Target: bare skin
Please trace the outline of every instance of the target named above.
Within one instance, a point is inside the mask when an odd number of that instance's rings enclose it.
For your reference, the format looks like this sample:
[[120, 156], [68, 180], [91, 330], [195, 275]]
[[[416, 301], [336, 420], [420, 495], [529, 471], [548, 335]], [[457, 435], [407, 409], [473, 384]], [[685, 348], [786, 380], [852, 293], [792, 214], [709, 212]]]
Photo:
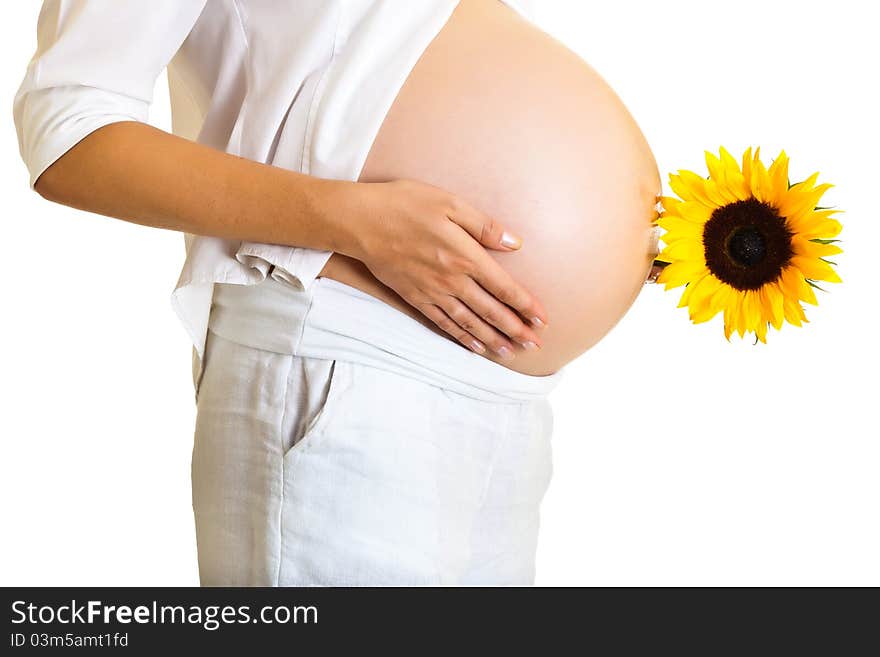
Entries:
[[506, 227], [451, 193], [425, 183], [403, 179], [378, 184], [321, 179], [228, 154], [138, 122], [116, 122], [95, 130], [48, 167], [34, 184], [37, 192], [50, 201], [147, 226], [223, 238], [330, 250], [369, 265], [372, 271], [395, 284], [392, 290], [415, 303], [442, 302], [465, 274], [463, 263], [467, 264], [488, 294], [465, 299], [478, 313], [498, 316], [498, 325], [510, 340], [541, 342], [538, 332], [527, 323], [534, 316], [549, 321], [542, 305], [487, 255], [490, 249], [509, 251], [501, 242]]
[[[421, 58], [394, 103], [374, 143], [358, 182], [326, 180], [236, 157], [136, 122], [117, 122], [94, 131], [47, 169], [35, 184], [38, 192], [49, 200], [143, 225], [231, 239], [324, 249], [335, 252], [319, 275], [333, 278], [376, 296], [439, 334], [517, 371], [538, 376], [552, 373], [594, 344], [618, 321], [656, 270], [646, 243], [660, 182], [655, 162], [637, 126], [614, 93], [583, 60], [499, 2], [462, 0], [447, 24]], [[510, 250], [500, 242], [504, 231], [523, 238], [522, 248]]]
[[[533, 375], [551, 374], [598, 342], [624, 315], [646, 282], [653, 281], [661, 268], [653, 263], [657, 247], [651, 240], [661, 182], [654, 158], [643, 135], [621, 101], [599, 75], [579, 57], [499, 1], [461, 0], [446, 24], [415, 65], [382, 124], [360, 176], [361, 181], [378, 181], [404, 177], [422, 180], [454, 192], [510, 226], [525, 239], [523, 249], [512, 253], [493, 252], [489, 255], [543, 301], [552, 321], [542, 332], [543, 348], [532, 352], [514, 343], [515, 360], [505, 360], [493, 349], [508, 342], [483, 316], [469, 312], [453, 292], [442, 306], [449, 319], [426, 324], [425, 309], [402, 300], [369, 265], [338, 254], [331, 257], [321, 274], [347, 283], [381, 299], [444, 336], [453, 335], [463, 343], [472, 335], [491, 347], [482, 355], [511, 369]], [[463, 277], [455, 287], [465, 293], [471, 286]]]

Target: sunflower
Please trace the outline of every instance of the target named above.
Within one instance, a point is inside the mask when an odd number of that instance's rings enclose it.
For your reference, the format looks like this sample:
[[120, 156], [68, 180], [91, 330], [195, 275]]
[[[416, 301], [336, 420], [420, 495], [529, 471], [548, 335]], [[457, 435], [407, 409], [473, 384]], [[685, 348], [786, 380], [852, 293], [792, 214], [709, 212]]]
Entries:
[[706, 179], [686, 169], [669, 176], [670, 187], [679, 198], [661, 196], [662, 212], [655, 223], [666, 231], [659, 237], [666, 245], [655, 260], [667, 264], [655, 281], [667, 289], [685, 285], [678, 307], [688, 306], [692, 323], [706, 322], [723, 310], [725, 338], [729, 341], [734, 329], [743, 337], [750, 330], [765, 344], [768, 324], [780, 330], [784, 320], [799, 327], [807, 320], [800, 301], [818, 305], [813, 289], [817, 281], [842, 282], [826, 257], [843, 252], [834, 243], [843, 226], [830, 215], [840, 211], [816, 206], [820, 198], [833, 185], [826, 183], [816, 185], [818, 173], [792, 186], [788, 178], [788, 158], [783, 150], [767, 169], [760, 159], [760, 148], [745, 150], [741, 165], [721, 146], [719, 158], [706, 150], [705, 157], [709, 175]]

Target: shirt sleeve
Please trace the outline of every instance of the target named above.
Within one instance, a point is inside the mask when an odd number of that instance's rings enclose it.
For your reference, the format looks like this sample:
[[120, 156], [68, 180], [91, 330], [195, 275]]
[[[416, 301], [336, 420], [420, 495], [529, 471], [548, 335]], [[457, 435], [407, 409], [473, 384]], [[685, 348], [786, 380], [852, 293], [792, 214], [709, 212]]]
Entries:
[[118, 121], [147, 121], [156, 80], [185, 40], [206, 4], [204, 0], [44, 0], [37, 20], [37, 49], [27, 67], [25, 75], [13, 101], [13, 113], [21, 155], [29, 171], [31, 188], [47, 168], [82, 139], [100, 127]]

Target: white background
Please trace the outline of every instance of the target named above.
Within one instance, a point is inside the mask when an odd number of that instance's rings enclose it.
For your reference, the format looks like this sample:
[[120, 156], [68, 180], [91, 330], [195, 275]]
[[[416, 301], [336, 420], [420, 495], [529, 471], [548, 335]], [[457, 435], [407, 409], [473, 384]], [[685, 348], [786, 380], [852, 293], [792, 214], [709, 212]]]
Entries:
[[[842, 208], [844, 254], [833, 259], [844, 282], [817, 293], [820, 306], [805, 306], [810, 324], [769, 330], [768, 345], [723, 336], [720, 316], [696, 327], [676, 305], [682, 291], [647, 285], [631, 310], [602, 342], [573, 363], [552, 399], [555, 410], [554, 475], [543, 509], [537, 584], [550, 585], [880, 585], [878, 370], [877, 322], [878, 168], [877, 28], [862, 1], [810, 2], [585, 2], [540, 0], [537, 22], [592, 64], [619, 94], [641, 126], [664, 174], [682, 168], [704, 172], [702, 151], [724, 145], [737, 156], [749, 145], [760, 145], [767, 164], [783, 147], [790, 156], [793, 183], [819, 170], [821, 181], [835, 184], [822, 203]], [[5, 3], [0, 35], [3, 51], [0, 127], [2, 194], [0, 454], [1, 585], [198, 585], [189, 475], [194, 417], [189, 342], [168, 301], [183, 260], [183, 236], [49, 204], [29, 189], [17, 148], [10, 104], [35, 46], [36, 0]], [[171, 129], [165, 76], [158, 81], [151, 123]]]

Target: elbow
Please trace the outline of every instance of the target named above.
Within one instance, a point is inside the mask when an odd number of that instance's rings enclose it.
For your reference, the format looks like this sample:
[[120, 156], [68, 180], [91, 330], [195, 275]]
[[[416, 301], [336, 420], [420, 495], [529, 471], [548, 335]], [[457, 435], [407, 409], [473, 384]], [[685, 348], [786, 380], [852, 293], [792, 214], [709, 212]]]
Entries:
[[66, 205], [75, 205], [87, 202], [93, 185], [89, 181], [94, 181], [96, 174], [101, 168], [101, 162], [106, 159], [108, 150], [115, 150], [118, 139], [115, 130], [109, 130], [103, 125], [81, 138], [78, 134], [68, 141], [74, 142], [73, 146], [64, 145], [60, 148], [52, 148], [50, 157], [35, 162], [51, 162], [48, 166], [43, 164], [31, 165], [32, 175], [37, 175], [31, 186], [41, 197], [49, 201]]
[[59, 178], [63, 178], [58, 171], [58, 167], [54, 164], [49, 167], [38, 177], [34, 183], [33, 188], [43, 199], [57, 203], [65, 204], [65, 195], [63, 191], [65, 187], [63, 179], [59, 181]]
[[123, 122], [146, 123], [149, 104], [143, 99], [128, 97], [118, 93], [79, 85], [38, 89], [19, 93], [14, 101], [13, 114], [22, 157], [31, 175], [30, 185], [41, 197], [54, 202], [69, 204], [69, 200], [78, 198], [84, 192], [82, 180], [90, 174], [86, 172], [95, 155], [95, 147], [81, 145], [94, 143], [92, 134], [111, 124]]

